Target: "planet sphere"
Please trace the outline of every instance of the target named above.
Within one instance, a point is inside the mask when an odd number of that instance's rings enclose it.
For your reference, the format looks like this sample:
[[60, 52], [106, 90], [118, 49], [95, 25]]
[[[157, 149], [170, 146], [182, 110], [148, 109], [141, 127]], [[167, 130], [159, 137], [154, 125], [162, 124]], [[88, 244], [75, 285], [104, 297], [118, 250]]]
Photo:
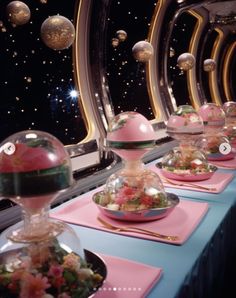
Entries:
[[19, 1], [12, 1], [7, 5], [6, 10], [8, 21], [14, 26], [22, 25], [26, 24], [30, 20], [31, 14], [29, 7], [23, 2]]
[[48, 18], [42, 23], [41, 28], [41, 37], [46, 46], [54, 50], [62, 50], [66, 49], [70, 47], [74, 41], [75, 37], [75, 30], [74, 26], [70, 20], [65, 17], [59, 15], [55, 15]]
[[145, 41], [139, 41], [133, 46], [132, 51], [134, 57], [137, 61], [142, 62], [146, 62], [150, 60], [153, 55], [154, 51], [153, 47], [149, 42]]

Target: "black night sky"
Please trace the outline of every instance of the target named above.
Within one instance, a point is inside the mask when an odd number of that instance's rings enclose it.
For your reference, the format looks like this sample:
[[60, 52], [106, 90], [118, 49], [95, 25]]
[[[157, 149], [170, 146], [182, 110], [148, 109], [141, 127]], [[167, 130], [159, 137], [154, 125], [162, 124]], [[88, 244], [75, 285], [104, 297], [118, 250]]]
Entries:
[[[149, 119], [153, 119], [153, 113], [150, 103], [146, 80], [146, 63], [136, 61], [133, 56], [132, 49], [137, 42], [147, 40], [152, 18], [156, 5], [157, 1], [121, 1], [113, 1], [110, 10], [109, 19], [107, 20], [108, 24], [107, 54], [107, 76], [109, 84], [111, 96], [115, 112], [117, 114], [124, 111], [131, 110], [141, 113]], [[112, 40], [117, 37], [117, 31], [123, 30], [127, 33], [127, 37], [124, 41], [119, 42], [118, 46], [113, 46]]]
[[0, 78], [0, 142], [13, 133], [27, 129], [34, 129], [46, 131], [58, 137], [65, 145], [69, 144], [76, 143], [86, 136], [86, 130], [78, 106], [78, 96], [72, 97], [70, 93], [75, 87], [73, 72], [72, 47], [59, 51], [48, 48], [43, 42], [40, 35], [40, 29], [44, 20], [53, 15], [61, 15], [67, 18], [75, 25], [73, 19], [77, 0], [27, 0], [21, 1], [28, 5], [31, 12], [31, 18], [27, 24], [17, 26], [13, 26], [8, 20], [6, 12], [6, 6], [12, 1], [0, 0], [0, 63], [1, 67]]
[[[76, 84], [74, 77], [72, 55], [72, 46], [67, 49], [59, 51], [51, 49], [45, 45], [40, 36], [41, 24], [50, 16], [59, 15], [66, 17], [75, 25], [74, 17], [79, 1], [75, 0], [22, 0], [30, 8], [31, 18], [27, 24], [16, 26], [12, 26], [7, 17], [6, 6], [13, 1], [7, 0], [0, 0], [0, 63], [1, 67], [0, 78], [0, 142], [15, 132], [28, 129], [34, 129], [49, 132], [61, 140], [65, 145], [78, 143], [86, 136], [87, 132], [78, 103], [80, 99], [78, 89], [78, 95], [73, 97], [70, 92], [76, 89]], [[109, 86], [110, 97], [115, 110], [115, 114], [129, 110], [133, 110], [141, 113], [149, 119], [154, 118], [150, 103], [146, 80], [146, 64], [136, 61], [132, 54], [132, 48], [135, 43], [147, 39], [153, 14], [157, 1], [142, 1], [138, 2], [119, 0], [112, 2], [106, 23], [107, 30], [106, 51], [106, 74]], [[182, 47], [182, 42], [176, 41], [171, 44], [175, 51], [175, 55], [171, 60], [174, 64], [173, 70], [174, 82], [180, 82], [176, 78], [184, 77], [176, 67], [176, 60], [181, 51], [178, 52], [178, 45]], [[127, 34], [127, 38], [116, 47], [112, 47], [112, 39], [117, 37], [117, 30], [124, 30]], [[181, 37], [186, 36], [184, 30], [185, 22], [175, 30], [181, 33]], [[180, 97], [187, 101], [187, 97], [183, 95], [182, 87]]]

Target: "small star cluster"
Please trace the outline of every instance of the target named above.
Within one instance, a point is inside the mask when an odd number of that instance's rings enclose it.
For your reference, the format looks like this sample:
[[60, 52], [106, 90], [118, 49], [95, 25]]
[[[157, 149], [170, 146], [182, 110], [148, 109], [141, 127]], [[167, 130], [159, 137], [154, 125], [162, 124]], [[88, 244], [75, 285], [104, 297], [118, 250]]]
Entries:
[[[136, 111], [142, 114], [149, 119], [153, 118], [152, 109], [150, 105], [149, 96], [147, 89], [146, 78], [146, 63], [136, 61], [132, 53], [132, 47], [138, 42], [147, 39], [152, 17], [156, 6], [156, 1], [138, 1], [134, 2], [130, 1], [120, 0], [111, 2], [110, 13], [108, 20], [107, 57], [107, 69], [108, 85], [109, 85], [112, 102], [116, 114], [125, 111]], [[116, 33], [122, 30], [127, 34], [124, 40], [120, 40]]]
[[169, 72], [173, 94], [176, 101], [177, 106], [185, 104], [191, 104], [188, 91], [187, 82], [186, 71], [182, 70], [178, 66], [177, 60], [180, 55], [189, 51], [189, 47], [190, 41], [194, 27], [196, 23], [196, 19], [188, 13], [183, 13], [178, 19], [178, 20], [174, 25], [171, 41], [170, 47], [169, 60]]
[[1, 0], [0, 5], [0, 62], [1, 66], [0, 79], [0, 92], [1, 96], [0, 105], [1, 112], [0, 119], [0, 142], [13, 133], [23, 130], [30, 129], [34, 129], [46, 131], [58, 137], [65, 145], [80, 142], [86, 135], [86, 130], [78, 104], [79, 98], [79, 92], [76, 88], [73, 71], [72, 51], [72, 47], [60, 51], [56, 51], [49, 48], [43, 43], [40, 34], [40, 27], [44, 20], [50, 16], [59, 14], [68, 18], [73, 23], [76, 0], [65, 1], [63, 0], [24, 0], [24, 3], [30, 8], [31, 16], [28, 23], [20, 26], [12, 26], [8, 20], [6, 14], [6, 7], [10, 1], [5, 0]]

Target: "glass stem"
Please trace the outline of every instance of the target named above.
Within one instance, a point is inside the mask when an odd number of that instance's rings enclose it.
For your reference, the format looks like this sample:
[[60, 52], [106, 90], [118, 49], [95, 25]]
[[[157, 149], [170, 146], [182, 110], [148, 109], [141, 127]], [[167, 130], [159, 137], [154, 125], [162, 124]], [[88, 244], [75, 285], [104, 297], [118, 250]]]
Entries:
[[24, 233], [28, 238], [32, 235], [34, 236], [38, 235], [39, 236], [43, 234], [47, 233], [49, 220], [49, 212], [50, 206], [48, 205], [39, 210], [36, 213], [32, 213], [30, 210], [26, 209], [23, 210], [24, 229]]
[[124, 163], [125, 165], [124, 169], [126, 173], [127, 174], [131, 176], [134, 176], [135, 175], [143, 169], [143, 164], [142, 160], [138, 159], [139, 160], [126, 160]]

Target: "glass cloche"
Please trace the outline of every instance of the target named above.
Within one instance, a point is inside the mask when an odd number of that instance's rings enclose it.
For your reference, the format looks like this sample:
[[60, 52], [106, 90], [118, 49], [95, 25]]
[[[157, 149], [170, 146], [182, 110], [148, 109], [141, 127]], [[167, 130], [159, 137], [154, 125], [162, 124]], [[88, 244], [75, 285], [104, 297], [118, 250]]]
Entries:
[[225, 113], [226, 120], [226, 124], [229, 123], [236, 123], [236, 102], [234, 101], [228, 101], [223, 104], [223, 109]]
[[169, 118], [167, 124], [167, 133], [172, 137], [177, 140], [181, 143], [192, 143], [197, 137], [203, 133], [204, 128], [202, 119], [191, 105], [180, 105], [175, 112], [172, 113]]
[[223, 109], [225, 113], [226, 121], [225, 125], [223, 129], [223, 133], [229, 140], [233, 148], [236, 148], [236, 102], [232, 101], [229, 101], [223, 104]]
[[114, 117], [109, 126], [106, 139], [106, 143], [107, 147], [118, 155], [124, 160], [138, 160], [143, 157], [143, 155], [154, 148], [157, 137], [157, 135], [152, 126], [150, 122], [141, 114], [136, 112], [129, 111], [118, 114]]
[[196, 149], [194, 146], [186, 146], [184, 149], [181, 145], [180, 147], [176, 147], [171, 150], [163, 156], [162, 160], [161, 167], [162, 174], [166, 177], [170, 179], [181, 180], [185, 181], [188, 180], [193, 181], [201, 180], [205, 180], [211, 177], [217, 168], [209, 164], [207, 157], [203, 150]]
[[161, 165], [161, 172], [166, 178], [185, 181], [200, 180], [204, 180], [209, 178], [214, 173], [215, 169], [208, 164], [208, 161], [205, 153], [197, 147], [195, 145], [196, 140], [203, 134], [204, 127], [202, 118], [201, 118], [193, 107], [189, 105], [183, 105], [178, 107], [176, 111], [169, 117], [167, 124], [167, 133], [174, 138], [179, 141], [179, 146], [174, 148], [165, 154], [163, 157]]
[[[93, 199], [96, 204], [105, 208], [107, 212], [105, 214], [116, 219], [131, 220], [148, 220], [160, 218], [166, 215], [167, 209], [171, 208], [176, 204], [177, 198], [170, 199], [165, 191], [161, 180], [156, 172], [144, 167], [142, 160], [143, 155], [148, 151], [155, 147], [156, 133], [148, 120], [141, 114], [134, 112], [123, 112], [114, 118], [109, 128], [106, 141], [108, 148], [117, 154], [122, 158], [123, 165], [122, 169], [111, 175], [107, 180], [103, 191], [96, 193]], [[138, 211], [146, 211], [145, 215]], [[155, 209], [160, 211], [155, 213]]]
[[225, 113], [223, 108], [214, 103], [206, 103], [199, 108], [198, 113], [202, 118], [204, 123], [204, 135], [196, 141], [196, 145], [198, 146], [206, 152], [208, 160], [228, 160], [233, 158], [234, 154], [232, 151], [224, 153], [224, 152], [220, 150], [221, 144], [225, 144], [230, 146], [230, 142], [228, 138], [224, 135], [223, 130], [224, 125], [225, 127]]
[[204, 126], [204, 133], [207, 134], [215, 134], [221, 131], [225, 124], [225, 114], [223, 108], [218, 105], [214, 103], [205, 103], [199, 108], [198, 113], [203, 120]]
[[0, 293], [4, 293], [5, 297], [22, 297], [26, 298], [33, 297], [79, 297], [88, 297], [102, 280], [102, 276], [95, 273], [88, 265], [79, 239], [71, 228], [65, 223], [49, 219], [49, 210], [51, 202], [73, 185], [73, 180], [70, 159], [61, 142], [53, 136], [45, 132], [29, 130], [15, 133], [0, 144], [0, 197], [9, 199], [17, 204], [22, 208], [23, 222], [11, 227], [2, 233], [0, 240]]
[[[234, 158], [235, 154], [232, 150], [230, 142], [228, 138], [221, 133], [217, 133], [219, 134], [206, 135], [202, 137], [197, 140], [196, 145], [203, 150], [206, 154], [208, 160], [211, 161], [216, 161], [229, 160], [233, 158]], [[222, 144], [227, 145], [231, 148], [230, 152], [226, 154], [223, 154], [220, 149]]]

